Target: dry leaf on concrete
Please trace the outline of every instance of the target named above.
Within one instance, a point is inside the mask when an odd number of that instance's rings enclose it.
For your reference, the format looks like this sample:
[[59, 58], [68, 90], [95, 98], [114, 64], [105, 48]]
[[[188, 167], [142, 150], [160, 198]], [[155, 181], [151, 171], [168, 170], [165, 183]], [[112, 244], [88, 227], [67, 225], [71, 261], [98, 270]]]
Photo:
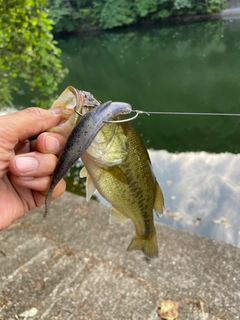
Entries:
[[20, 314], [19, 316], [21, 317], [28, 318], [33, 317], [38, 313], [38, 309], [34, 308], [29, 309], [31, 310], [27, 310]]
[[158, 309], [158, 313], [161, 318], [167, 320], [173, 320], [177, 318], [178, 316], [178, 302], [177, 302], [170, 300], [162, 300], [164, 301], [160, 302]]

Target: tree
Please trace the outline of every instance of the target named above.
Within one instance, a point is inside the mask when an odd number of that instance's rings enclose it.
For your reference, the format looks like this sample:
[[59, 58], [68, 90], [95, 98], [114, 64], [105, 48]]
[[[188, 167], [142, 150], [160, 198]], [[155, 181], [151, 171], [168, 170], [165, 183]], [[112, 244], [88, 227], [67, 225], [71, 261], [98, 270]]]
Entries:
[[90, 0], [49, 0], [48, 3], [49, 14], [50, 18], [54, 21], [54, 33], [70, 32], [74, 32], [79, 28], [90, 28], [96, 25], [99, 25], [99, 18], [102, 6], [102, 0], [96, 0], [98, 1]]
[[100, 16], [100, 25], [105, 29], [117, 27], [125, 25], [131, 24], [136, 21], [136, 15], [133, 4], [130, 1], [126, 0], [117, 0], [119, 1], [111, 0], [106, 0], [106, 1], [102, 9]]
[[49, 0], [48, 8], [49, 8], [51, 18], [54, 22], [54, 32], [58, 33], [63, 32], [72, 32], [81, 29], [88, 29], [94, 27], [101, 27], [104, 29], [111, 29], [118, 27], [135, 24], [140, 21], [153, 19], [156, 20], [166, 19], [172, 17], [188, 16], [218, 12], [226, 7], [227, 0], [130, 0]]
[[18, 85], [16, 80], [22, 79], [36, 95], [35, 103], [39, 106], [48, 100], [57, 88], [58, 84], [64, 76], [67, 71], [62, 69], [62, 64], [60, 58], [61, 51], [56, 46], [57, 42], [53, 40], [52, 31], [52, 23], [48, 16], [46, 9], [46, 0], [0, 0], [0, 28], [1, 32], [0, 37], [0, 94], [2, 98], [0, 102], [1, 106], [11, 103], [13, 91], [18, 89]]

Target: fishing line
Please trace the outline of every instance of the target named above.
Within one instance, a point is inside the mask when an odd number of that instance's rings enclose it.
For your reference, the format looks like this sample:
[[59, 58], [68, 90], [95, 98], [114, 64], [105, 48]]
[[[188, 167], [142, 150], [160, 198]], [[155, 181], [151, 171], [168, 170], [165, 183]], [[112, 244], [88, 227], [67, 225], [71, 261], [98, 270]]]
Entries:
[[106, 123], [121, 123], [131, 121], [137, 118], [139, 114], [147, 114], [149, 117], [151, 114], [160, 115], [184, 115], [203, 116], [224, 116], [239, 117], [240, 115], [240, 114], [236, 114], [220, 113], [207, 113], [195, 112], [197, 113], [191, 112], [177, 112], [159, 111], [153, 112], [138, 110], [133, 110], [131, 111], [137, 113], [132, 118], [124, 119], [120, 120], [106, 121]]
[[171, 112], [163, 111], [151, 112], [145, 111], [133, 110], [133, 112], [140, 113], [146, 113], [148, 115], [153, 114], [157, 114], [174, 115], [190, 115], [207, 116], [240, 116], [240, 114], [236, 114], [220, 113], [206, 113], [196, 112], [198, 113], [190, 112]]
[[[109, 121], [105, 121], [105, 123], [122, 123], [134, 120], [135, 119], [140, 115], [138, 114], [145, 114], [149, 116], [152, 114], [159, 115], [181, 115], [200, 116], [222, 116], [235, 117], [239, 117], [240, 115], [240, 114], [222, 113], [218, 113], [198, 112], [184, 112], [164, 111], [152, 111], [154, 112], [149, 111], [137, 110], [132, 110], [132, 112], [136, 113], [133, 117], [125, 119]], [[79, 115], [82, 116], [82, 114], [78, 111], [77, 110], [75, 105], [74, 111]]]

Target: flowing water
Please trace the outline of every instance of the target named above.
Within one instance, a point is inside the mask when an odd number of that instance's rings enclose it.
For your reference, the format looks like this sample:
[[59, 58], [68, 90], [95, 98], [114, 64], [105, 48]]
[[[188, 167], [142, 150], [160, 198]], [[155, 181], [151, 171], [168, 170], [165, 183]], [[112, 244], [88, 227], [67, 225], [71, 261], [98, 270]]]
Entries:
[[[59, 40], [59, 44], [63, 51], [63, 65], [69, 69], [69, 73], [59, 88], [59, 95], [68, 84], [90, 92], [103, 101], [109, 100], [129, 102], [134, 109], [154, 111], [216, 112], [221, 113], [240, 113], [240, 20], [202, 22], [170, 26], [151, 26], [92, 35], [71, 37]], [[141, 115], [132, 122], [144, 141], [149, 151], [155, 173], [165, 195], [166, 211], [161, 222], [240, 246], [240, 117], [224, 117], [169, 115]], [[78, 177], [79, 171], [78, 164], [71, 169], [71, 175], [67, 177], [68, 189], [76, 193], [82, 194], [84, 187]], [[29, 105], [29, 101], [21, 100], [21, 104]]]

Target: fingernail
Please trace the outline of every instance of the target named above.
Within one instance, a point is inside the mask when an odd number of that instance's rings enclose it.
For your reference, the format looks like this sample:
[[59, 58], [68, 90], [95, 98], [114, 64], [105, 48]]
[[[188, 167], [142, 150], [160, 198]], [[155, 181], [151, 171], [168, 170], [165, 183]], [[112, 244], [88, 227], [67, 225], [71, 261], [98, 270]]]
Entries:
[[16, 160], [15, 164], [19, 171], [19, 172], [24, 173], [32, 171], [38, 168], [39, 164], [37, 160], [35, 158], [31, 157], [18, 157]]
[[61, 108], [55, 107], [53, 108], [51, 108], [50, 111], [54, 114], [61, 114], [62, 110]]
[[55, 152], [59, 151], [60, 147], [61, 147], [60, 143], [58, 139], [52, 136], [48, 135], [46, 138], [46, 147], [47, 151], [51, 152]]

